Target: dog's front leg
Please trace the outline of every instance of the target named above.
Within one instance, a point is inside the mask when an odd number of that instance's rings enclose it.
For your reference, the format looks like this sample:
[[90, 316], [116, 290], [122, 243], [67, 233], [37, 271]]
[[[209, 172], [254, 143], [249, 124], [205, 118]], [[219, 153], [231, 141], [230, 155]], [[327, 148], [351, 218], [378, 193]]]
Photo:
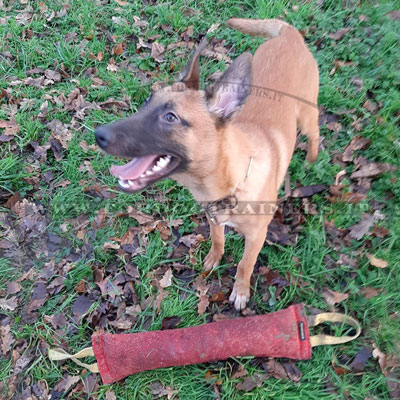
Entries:
[[250, 297], [250, 281], [251, 277], [257, 257], [263, 245], [265, 240], [269, 222], [264, 226], [247, 226], [245, 230], [241, 230], [245, 237], [245, 247], [243, 256], [238, 265], [232, 292], [229, 299], [232, 304], [233, 302], [235, 307], [238, 311], [245, 308], [246, 304]]
[[224, 253], [225, 238], [224, 231], [224, 226], [214, 224], [207, 215], [207, 219], [210, 227], [210, 233], [212, 245], [210, 250], [205, 259], [203, 264], [206, 271], [210, 270], [218, 265]]

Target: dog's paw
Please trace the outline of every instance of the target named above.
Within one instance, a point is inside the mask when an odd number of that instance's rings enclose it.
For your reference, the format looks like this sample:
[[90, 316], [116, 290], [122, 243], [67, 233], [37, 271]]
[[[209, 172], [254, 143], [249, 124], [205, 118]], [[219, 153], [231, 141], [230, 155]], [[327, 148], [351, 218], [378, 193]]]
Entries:
[[205, 271], [209, 271], [218, 266], [223, 254], [222, 252], [215, 251], [215, 250], [211, 248], [211, 249], [205, 258], [203, 264]]
[[235, 309], [239, 311], [244, 309], [245, 308], [247, 303], [250, 298], [250, 287], [242, 282], [241, 283], [235, 282], [232, 292], [229, 298], [230, 303], [234, 303]]

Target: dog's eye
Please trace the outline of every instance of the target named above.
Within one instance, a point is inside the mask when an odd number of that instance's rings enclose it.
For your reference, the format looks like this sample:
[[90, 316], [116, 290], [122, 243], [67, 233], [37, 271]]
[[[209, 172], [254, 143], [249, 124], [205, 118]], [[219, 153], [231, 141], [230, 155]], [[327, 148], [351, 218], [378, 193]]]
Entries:
[[168, 122], [176, 122], [174, 121], [178, 120], [178, 118], [174, 113], [170, 112], [169, 112], [164, 115], [164, 120]]

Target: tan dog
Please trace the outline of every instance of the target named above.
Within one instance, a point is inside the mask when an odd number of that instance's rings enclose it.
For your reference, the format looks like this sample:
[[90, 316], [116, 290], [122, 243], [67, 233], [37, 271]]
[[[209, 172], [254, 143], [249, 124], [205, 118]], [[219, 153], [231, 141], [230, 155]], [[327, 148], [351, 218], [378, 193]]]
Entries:
[[180, 83], [156, 91], [142, 108], [132, 117], [95, 129], [97, 143], [109, 154], [133, 158], [127, 165], [111, 167], [112, 174], [119, 178], [119, 185], [124, 191], [135, 192], [168, 175], [190, 189], [196, 201], [207, 205], [207, 215], [210, 225], [212, 246], [204, 261], [205, 270], [209, 270], [218, 265], [224, 253], [224, 224], [230, 225], [245, 236], [245, 251], [237, 268], [236, 279], [230, 299], [238, 310], [245, 308], [250, 295], [250, 280], [257, 257], [264, 243], [273, 212], [271, 207], [264, 208], [258, 215], [249, 214], [246, 204], [263, 204], [269, 206], [276, 204], [278, 191], [286, 172], [295, 147], [297, 127], [308, 137], [307, 161], [312, 162], [317, 158], [319, 137], [317, 100], [319, 84], [319, 77], [317, 63], [307, 48], [300, 33], [294, 28], [279, 20], [256, 20], [230, 19], [228, 25], [245, 33], [272, 39], [262, 44], [253, 55], [245, 52], [231, 64], [219, 81], [200, 91], [199, 57], [205, 45], [201, 44], [191, 58]]

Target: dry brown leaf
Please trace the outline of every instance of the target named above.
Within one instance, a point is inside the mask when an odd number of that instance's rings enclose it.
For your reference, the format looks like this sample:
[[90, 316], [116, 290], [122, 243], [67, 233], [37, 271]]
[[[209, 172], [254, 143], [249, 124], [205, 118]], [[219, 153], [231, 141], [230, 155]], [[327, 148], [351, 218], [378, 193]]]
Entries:
[[158, 311], [156, 312], [160, 312], [161, 308], [162, 301], [167, 297], [169, 293], [166, 291], [165, 291], [161, 286], [158, 294], [154, 302], [154, 308]]
[[360, 292], [362, 296], [368, 299], [375, 297], [379, 295], [379, 290], [376, 289], [371, 287], [364, 287], [366, 288], [362, 288]]
[[370, 140], [366, 138], [360, 136], [356, 136], [351, 140], [350, 144], [346, 147], [342, 157], [343, 162], [348, 162], [352, 160], [354, 151], [368, 148], [370, 144]]
[[334, 60], [334, 66], [331, 70], [330, 72], [330, 76], [334, 75], [336, 71], [340, 69], [341, 67], [346, 66], [353, 66], [354, 64], [353, 62], [349, 61], [338, 60]]
[[324, 298], [326, 303], [331, 306], [332, 306], [345, 300], [349, 297], [349, 293], [343, 293], [334, 291], [326, 287], [324, 287], [322, 291], [322, 294]]
[[11, 347], [15, 341], [11, 332], [10, 326], [8, 325], [4, 325], [6, 326], [0, 326], [0, 332], [1, 352], [4, 357], [11, 349]]
[[115, 45], [112, 50], [112, 55], [121, 55], [123, 52], [123, 44], [121, 43], [119, 43]]
[[328, 34], [329, 37], [337, 41], [342, 39], [351, 29], [352, 28], [343, 28], [333, 33]]
[[148, 26], [149, 23], [147, 21], [143, 20], [139, 17], [134, 15], [133, 18], [134, 22], [134, 26], [141, 28]]
[[326, 124], [326, 128], [336, 133], [340, 131], [342, 128], [342, 127], [341, 123], [337, 122], [330, 122]]
[[106, 400], [117, 400], [117, 398], [115, 394], [112, 390], [108, 389], [105, 394], [105, 396]]
[[145, 214], [139, 210], [138, 210], [131, 206], [128, 206], [127, 210], [129, 217], [133, 218], [141, 225], [149, 223], [154, 222], [154, 218], [151, 215]]
[[21, 292], [22, 286], [17, 282], [13, 281], [9, 281], [8, 283], [7, 281], [7, 293], [11, 295], [18, 293], [20, 290]]
[[6, 310], [9, 311], [13, 311], [17, 308], [18, 304], [18, 301], [16, 296], [15, 296], [8, 299], [0, 298], [0, 309]]
[[119, 72], [120, 69], [119, 66], [117, 66], [114, 59], [112, 57], [109, 61], [108, 65], [107, 63], [107, 68], [105, 68], [109, 71], [114, 72]]
[[204, 242], [204, 237], [200, 234], [189, 234], [182, 236], [179, 240], [179, 242], [190, 248], [196, 248], [203, 240]]
[[373, 177], [379, 175], [384, 172], [389, 172], [396, 171], [397, 167], [393, 165], [386, 163], [377, 163], [373, 162], [368, 164], [364, 165], [359, 169], [351, 174], [351, 178], [353, 179], [358, 178], [362, 178]]
[[194, 287], [199, 293], [196, 293], [196, 296], [199, 297], [198, 310], [198, 314], [202, 316], [205, 312], [209, 304], [209, 298], [207, 294], [208, 291], [210, 287], [202, 277], [203, 276], [199, 276], [195, 281], [193, 285]]
[[163, 277], [159, 282], [159, 283], [162, 288], [166, 288], [170, 286], [171, 286], [172, 282], [172, 278], [173, 276], [171, 268], [169, 268], [165, 273]]
[[164, 45], [157, 42], [153, 42], [152, 44], [151, 51], [151, 55], [157, 62], [161, 62], [165, 59], [164, 58], [163, 54], [165, 50], [165, 46]]
[[393, 20], [399, 20], [400, 18], [400, 10], [396, 10], [392, 11], [386, 14]]
[[371, 113], [374, 114], [377, 112], [379, 108], [378, 105], [370, 100], [366, 100], [364, 104], [363, 103], [363, 107]]
[[17, 133], [19, 132], [19, 127], [15, 119], [11, 119], [10, 121], [2, 120], [0, 120], [0, 128], [4, 128], [4, 132], [3, 133], [8, 136], [13, 136]]
[[374, 221], [374, 215], [368, 214], [363, 214], [360, 222], [350, 227], [349, 226], [350, 231], [348, 235], [349, 237], [354, 239], [359, 240], [366, 234], [368, 234], [370, 229], [373, 225]]
[[367, 253], [367, 256], [370, 262], [370, 264], [378, 268], [385, 268], [388, 266], [388, 262], [386, 260], [380, 259], [371, 254]]

